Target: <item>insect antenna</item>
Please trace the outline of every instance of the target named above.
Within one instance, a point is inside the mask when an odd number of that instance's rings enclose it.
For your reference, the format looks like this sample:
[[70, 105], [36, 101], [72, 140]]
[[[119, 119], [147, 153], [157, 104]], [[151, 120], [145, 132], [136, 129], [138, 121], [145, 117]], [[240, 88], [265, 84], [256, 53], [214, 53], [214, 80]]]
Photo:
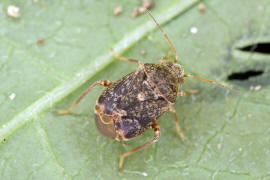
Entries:
[[[178, 63], [177, 62], [179, 56], [178, 53], [177, 53], [175, 48], [170, 40], [168, 36], [157, 21], [155, 19], [149, 10], [147, 8], [145, 9], [148, 14], [152, 19], [158, 27], [165, 38], [168, 42], [171, 48], [175, 55], [174, 62], [174, 63]], [[216, 86], [218, 86], [222, 88], [227, 89], [236, 93], [239, 93], [239, 91], [233, 89], [225, 86], [219, 83], [215, 82], [214, 81], [203, 78], [193, 75], [187, 74], [189, 75], [184, 75], [184, 77], [190, 77], [206, 82], [210, 84], [212, 84]]]
[[145, 8], [147, 13], [148, 13], [148, 14], [152, 19], [158, 27], [165, 38], [168, 42], [171, 48], [175, 55], [174, 62], [175, 63], [177, 63], [178, 57], [179, 57], [175, 49], [175, 48], [170, 40], [168, 36], [164, 31], [157, 21], [155, 19], [151, 13], [147, 8]]

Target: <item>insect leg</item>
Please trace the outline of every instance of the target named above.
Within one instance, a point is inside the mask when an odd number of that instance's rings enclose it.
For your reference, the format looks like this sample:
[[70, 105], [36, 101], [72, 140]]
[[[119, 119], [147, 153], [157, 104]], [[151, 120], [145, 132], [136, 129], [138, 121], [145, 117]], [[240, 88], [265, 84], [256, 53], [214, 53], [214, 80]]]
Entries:
[[184, 75], [184, 77], [190, 77], [203, 81], [208, 83], [211, 84], [218, 86], [222, 88], [227, 89], [234, 92], [239, 93], [238, 91], [231, 88], [225, 86], [221, 84], [214, 81], [203, 78], [193, 75], [187, 74], [189, 75]]
[[164, 61], [169, 61], [171, 58], [171, 52], [169, 49], [168, 54], [169, 55], [162, 57], [161, 56], [160, 63], [161, 65], [162, 63], [163, 65]]
[[187, 94], [194, 94], [199, 92], [199, 90], [193, 89], [186, 89], [188, 90], [180, 91], [179, 90], [178, 95], [181, 96], [185, 96]]
[[164, 62], [165, 60], [166, 62], [167, 58], [168, 57], [161, 57], [160, 60], [159, 59], [161, 66]]
[[183, 133], [180, 126], [177, 116], [177, 114], [174, 108], [175, 107], [170, 106], [169, 108], [169, 112], [170, 110], [173, 114], [174, 113], [175, 124], [177, 132], [181, 138], [182, 140], [186, 140], [186, 138]]
[[171, 58], [171, 51], [169, 49], [168, 52], [167, 57], [166, 55], [167, 60], [170, 60]]
[[58, 110], [57, 113], [60, 114], [67, 114], [71, 112], [78, 104], [96, 85], [99, 85], [105, 86], [107, 87], [113, 84], [113, 82], [108, 80], [100, 80], [94, 83], [84, 91], [81, 95], [68, 109], [62, 110]]
[[133, 59], [125, 57], [120, 56], [117, 52], [112, 49], [111, 50], [116, 58], [123, 61], [134, 62], [138, 64], [138, 65], [142, 65], [142, 64], [139, 60], [135, 59]]
[[152, 124], [152, 128], [154, 132], [154, 138], [153, 138], [145, 143], [121, 155], [119, 165], [119, 170], [123, 169], [122, 168], [125, 157], [129, 156], [135, 152], [141, 150], [141, 149], [146, 147], [152, 143], [157, 141], [160, 136], [160, 129], [159, 125], [157, 121], [156, 121]]

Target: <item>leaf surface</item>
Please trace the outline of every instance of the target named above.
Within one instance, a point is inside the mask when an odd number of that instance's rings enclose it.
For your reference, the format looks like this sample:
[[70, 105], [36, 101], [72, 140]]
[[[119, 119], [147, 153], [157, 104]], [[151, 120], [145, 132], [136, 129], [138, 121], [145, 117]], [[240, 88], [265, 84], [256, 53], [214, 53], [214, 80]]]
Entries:
[[[171, 112], [165, 113], [159, 120], [162, 135], [158, 142], [125, 159], [123, 172], [117, 172], [119, 156], [123, 153], [146, 142], [153, 136], [151, 130], [129, 142], [119, 142], [104, 138], [95, 128], [93, 111], [96, 99], [104, 88], [97, 86], [79, 105], [71, 115], [55, 115], [56, 110], [67, 108], [89, 85], [98, 80], [105, 79], [116, 81], [128, 73], [136, 69], [136, 64], [119, 61], [113, 58], [110, 47], [127, 57], [137, 58], [143, 62], [157, 63], [161, 56], [165, 56], [169, 49], [168, 44], [150, 18], [145, 15], [134, 18], [130, 17], [132, 10], [141, 4], [136, 1], [129, 2], [121, 1], [46, 1], [30, 2], [13, 1], [14, 5], [20, 7], [21, 17], [17, 19], [7, 16], [6, 11], [11, 2], [3, 1], [0, 5], [0, 84], [0, 171], [1, 179], [119, 179], [138, 178], [162, 179], [268, 179], [270, 174], [269, 137], [270, 125], [269, 116], [269, 65], [270, 54], [251, 51], [242, 51], [241, 48], [259, 43], [270, 43], [270, 7], [267, 0], [252, 1], [238, 0], [217, 1], [211, 0], [203, 1], [207, 10], [203, 13], [198, 10], [198, 0], [163, 1], [157, 0], [152, 13], [173, 42], [180, 56], [179, 62], [184, 66], [186, 72], [216, 81], [239, 90], [240, 94], [233, 94], [194, 79], [186, 79], [182, 89], [199, 89], [200, 93], [183, 97], [179, 97], [175, 105], [181, 126], [188, 140], [184, 142], [177, 136]], [[250, 71], [263, 71], [261, 75], [244, 80], [228, 81], [228, 76], [234, 73]], [[124, 10], [119, 16], [113, 16], [113, 9], [120, 4]], [[145, 55], [140, 54], [142, 50], [147, 51]], [[37, 43], [42, 38], [43, 43]]]

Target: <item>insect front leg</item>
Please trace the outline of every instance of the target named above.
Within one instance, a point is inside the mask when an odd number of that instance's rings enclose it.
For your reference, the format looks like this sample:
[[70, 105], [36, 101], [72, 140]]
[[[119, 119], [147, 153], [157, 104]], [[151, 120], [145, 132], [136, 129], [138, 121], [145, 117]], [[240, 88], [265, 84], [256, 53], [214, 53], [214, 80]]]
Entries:
[[216, 86], [218, 86], [222, 88], [227, 89], [236, 93], [238, 93], [240, 92], [229, 87], [227, 87], [221, 84], [211, 80], [207, 79], [197, 76], [189, 74], [185, 74], [184, 77], [184, 78], [189, 77], [193, 78], [206, 82], [210, 84], [212, 84]]
[[82, 94], [68, 109], [62, 110], [58, 110], [57, 113], [60, 114], [67, 114], [71, 112], [85, 96], [97, 85], [101, 85], [107, 87], [113, 84], [113, 82], [108, 80], [100, 80], [94, 83], [85, 90]]
[[157, 121], [156, 121], [152, 124], [152, 128], [154, 132], [154, 138], [153, 138], [140, 146], [133, 149], [121, 155], [119, 163], [119, 170], [123, 169], [122, 168], [125, 157], [129, 156], [135, 152], [141, 150], [141, 149], [146, 147], [152, 143], [157, 141], [160, 136], [160, 129], [159, 125]]
[[138, 64], [139, 66], [142, 65], [143, 65], [139, 60], [135, 59], [133, 59], [125, 57], [120, 56], [117, 52], [112, 49], [111, 50], [116, 58], [120, 60], [130, 62], [134, 62]]
[[171, 57], [171, 52], [169, 49], [167, 56], [165, 56], [161, 57], [159, 61], [161, 62], [158, 64], [162, 64], [161, 65], [166, 61], [170, 61]]
[[178, 119], [177, 114], [173, 106], [170, 106], [169, 108], [169, 112], [170, 110], [173, 114], [174, 113], [175, 124], [177, 132], [181, 138], [182, 140], [186, 140], [186, 138], [183, 133], [180, 126]]
[[178, 95], [181, 96], [185, 96], [187, 94], [192, 94], [199, 93], [199, 90], [193, 89], [186, 89], [188, 90], [180, 91], [179, 90]]

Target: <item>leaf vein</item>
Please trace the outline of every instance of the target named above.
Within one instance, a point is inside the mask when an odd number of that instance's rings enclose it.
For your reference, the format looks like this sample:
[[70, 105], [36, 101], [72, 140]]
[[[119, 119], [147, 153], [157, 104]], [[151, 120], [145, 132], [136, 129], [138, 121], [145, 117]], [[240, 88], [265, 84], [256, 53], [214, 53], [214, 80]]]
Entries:
[[47, 153], [52, 161], [53, 161], [55, 166], [56, 166], [57, 170], [59, 173], [61, 177], [66, 177], [63, 179], [71, 179], [66, 172], [65, 169], [58, 158], [53, 150], [47, 134], [46, 131], [42, 125], [40, 121], [42, 119], [38, 118], [35, 118], [34, 120], [34, 124], [36, 128], [36, 129], [41, 141], [41, 143], [44, 149]]

